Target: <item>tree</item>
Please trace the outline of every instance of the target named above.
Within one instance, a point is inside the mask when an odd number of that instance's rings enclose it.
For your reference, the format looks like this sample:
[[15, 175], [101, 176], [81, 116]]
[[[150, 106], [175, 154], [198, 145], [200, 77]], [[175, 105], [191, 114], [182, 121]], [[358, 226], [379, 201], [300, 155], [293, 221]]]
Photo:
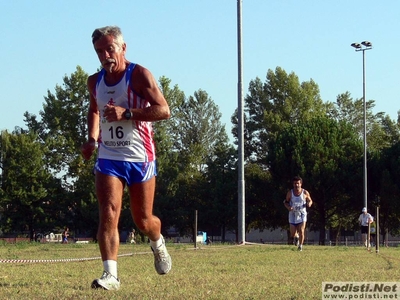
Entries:
[[208, 158], [214, 156], [215, 146], [219, 142], [226, 143], [228, 139], [225, 128], [221, 123], [221, 114], [218, 107], [205, 91], [199, 90], [194, 93], [194, 96], [190, 96], [181, 106], [181, 118], [178, 123], [179, 127], [180, 137], [177, 141], [177, 148], [180, 153], [181, 157], [186, 164], [195, 171], [205, 172], [206, 168], [206, 162]]
[[282, 196], [275, 189], [271, 183], [271, 174], [264, 169], [260, 164], [252, 163], [247, 163], [245, 169], [246, 191], [246, 216], [249, 221], [248, 228], [246, 229], [258, 229], [262, 230], [266, 228], [274, 228], [285, 227], [287, 224], [286, 220], [282, 219], [280, 210], [282, 206]]
[[[383, 235], [388, 229], [393, 234], [398, 234], [399, 220], [396, 216], [400, 213], [397, 199], [399, 195], [399, 190], [400, 186], [396, 179], [398, 175], [396, 170], [398, 145], [400, 138], [400, 132], [399, 121], [392, 121], [389, 116], [381, 112], [374, 114], [372, 110], [376, 104], [373, 100], [366, 101], [367, 148], [367, 169], [368, 179], [367, 188], [368, 209], [372, 214], [378, 204], [381, 208], [381, 217], [380, 221]], [[359, 137], [363, 140], [364, 128], [364, 103], [362, 98], [354, 100], [351, 98], [350, 93], [346, 93], [338, 95], [334, 109], [330, 115], [337, 120], [343, 120], [353, 125], [354, 130], [358, 133]], [[353, 219], [344, 220], [349, 223], [357, 224], [356, 220], [359, 214], [361, 205], [361, 201], [359, 201], [358, 209], [353, 214]], [[362, 194], [356, 198], [362, 200]], [[338, 218], [337, 223], [343, 224], [343, 221], [340, 223]], [[352, 227], [348, 224], [347, 227]]]
[[[374, 114], [372, 111], [375, 106], [375, 100], [368, 100], [366, 103], [366, 114], [367, 136], [368, 152], [380, 151], [382, 149], [389, 147], [399, 140], [400, 136], [400, 128], [398, 122], [391, 120], [389, 116], [381, 112]], [[356, 130], [361, 138], [364, 134], [364, 103], [363, 98], [353, 100], [349, 92], [338, 95], [332, 109], [329, 113], [331, 117], [339, 121], [345, 121], [348, 123], [353, 125], [355, 130]]]
[[277, 67], [275, 71], [268, 70], [265, 84], [258, 78], [251, 81], [249, 85], [249, 93], [245, 98], [246, 124], [245, 141], [245, 152], [246, 158], [265, 164], [265, 158], [268, 151], [268, 141], [276, 136], [285, 126], [296, 124], [301, 121], [307, 121], [314, 117], [325, 115], [331, 105], [323, 103], [320, 96], [318, 85], [312, 80], [300, 83], [298, 77], [293, 73], [287, 74], [282, 68]]
[[202, 187], [203, 197], [205, 204], [202, 211], [203, 218], [201, 218], [199, 223], [210, 236], [215, 235], [221, 235], [221, 240], [225, 242], [225, 235], [227, 230], [233, 230], [237, 228], [238, 197], [237, 193], [238, 189], [237, 180], [237, 157], [235, 149], [230, 145], [221, 142], [215, 145], [214, 157], [208, 157], [207, 166], [208, 166], [205, 180], [201, 182], [205, 185]]
[[399, 141], [390, 147], [384, 149], [377, 154], [375, 154], [369, 166], [370, 181], [369, 190], [369, 201], [368, 210], [372, 215], [376, 206], [380, 206], [380, 225], [381, 233], [385, 236], [387, 231], [393, 235], [396, 235], [400, 234], [400, 161], [399, 157], [400, 145], [400, 141]]
[[87, 126], [86, 121], [89, 102], [89, 95], [87, 89], [86, 81], [88, 76], [79, 65], [76, 70], [72, 75], [63, 77], [63, 86], [56, 85], [54, 95], [48, 89], [43, 106], [43, 110], [39, 112], [41, 119], [37, 120], [37, 116], [25, 111], [25, 122], [29, 130], [36, 132], [40, 142], [47, 145], [50, 151], [48, 158], [49, 164], [54, 174], [64, 173], [66, 177], [65, 183], [70, 183], [70, 179], [75, 179], [79, 172], [78, 168], [82, 165], [82, 160], [79, 149], [87, 137]]
[[[66, 195], [64, 206], [60, 209], [65, 215], [69, 224], [82, 227], [73, 227], [76, 232], [83, 231], [92, 227], [87, 224], [93, 224], [93, 213], [94, 203], [94, 178], [92, 174], [94, 163], [94, 156], [90, 162], [85, 163], [80, 153], [80, 147], [87, 138], [87, 114], [89, 103], [89, 96], [86, 83], [88, 74], [78, 65], [76, 71], [69, 76], [63, 76], [63, 86], [56, 85], [54, 95], [48, 89], [43, 108], [39, 113], [40, 121], [35, 114], [25, 112], [25, 122], [29, 130], [37, 134], [37, 142], [48, 149], [46, 160], [47, 170], [52, 173], [55, 178], [60, 178]], [[90, 216], [88, 221], [84, 216]]]
[[310, 214], [311, 227], [320, 231], [320, 243], [324, 245], [325, 237], [325, 229], [334, 226], [332, 222], [334, 216], [339, 216], [340, 220], [351, 218], [356, 204], [353, 199], [357, 199], [357, 191], [352, 195], [353, 186], [361, 186], [361, 142], [351, 125], [345, 122], [340, 122], [324, 117], [315, 117], [304, 122], [302, 121], [287, 127], [274, 139], [269, 142], [268, 162], [272, 178], [276, 187], [284, 193], [288, 186], [292, 177], [298, 175], [304, 178], [304, 187], [310, 191], [314, 204]]
[[[244, 117], [245, 125], [244, 139], [245, 147], [244, 152], [246, 160], [246, 204], [250, 203], [249, 223], [256, 228], [262, 229], [263, 225], [273, 228], [286, 225], [281, 216], [285, 212], [282, 206], [282, 195], [285, 195], [287, 187], [273, 181], [269, 173], [271, 160], [267, 158], [272, 144], [286, 128], [308, 121], [313, 118], [325, 116], [332, 108], [332, 104], [323, 102], [320, 96], [318, 85], [311, 79], [300, 83], [299, 78], [293, 72], [289, 74], [278, 66], [274, 71], [268, 69], [265, 83], [258, 78], [250, 82], [248, 94], [245, 98], [245, 113]], [[232, 124], [237, 125], [237, 118], [235, 114], [232, 118]], [[234, 128], [232, 132], [237, 138], [237, 132]], [[285, 176], [287, 177], [289, 170], [285, 170]], [[265, 215], [273, 217], [265, 219]], [[284, 178], [286, 182], [289, 178]]]
[[2, 174], [1, 179], [2, 197], [0, 206], [3, 210], [3, 217], [1, 218], [2, 230], [6, 232], [31, 230], [50, 226], [54, 226], [54, 222], [57, 217], [49, 212], [47, 208], [56, 203], [62, 203], [63, 199], [55, 199], [59, 193], [61, 184], [53, 179], [51, 175], [45, 167], [44, 162], [49, 152], [48, 148], [44, 145], [37, 143], [37, 135], [31, 131], [27, 132], [17, 127], [14, 132], [2, 131], [1, 136], [1, 156]]
[[201, 90], [195, 92], [193, 96], [186, 98], [176, 85], [172, 90], [169, 86], [170, 82], [164, 78], [161, 82], [162, 90], [170, 106], [171, 112], [171, 119], [156, 125], [156, 129], [158, 142], [158, 159], [163, 170], [159, 177], [158, 199], [162, 199], [161, 207], [164, 212], [163, 224], [172, 225], [182, 234], [192, 234], [195, 210], [206, 211], [208, 204], [208, 199], [213, 197], [213, 191], [207, 184], [208, 163], [216, 158], [217, 145], [227, 143], [228, 139], [225, 130], [220, 121], [221, 115], [218, 108], [205, 91]]
[[[179, 89], [178, 85], [171, 87], [171, 80], [163, 76], [159, 80], [161, 90], [170, 107], [171, 119], [153, 123], [154, 129], [154, 138], [157, 151], [157, 171], [158, 171], [154, 210], [156, 215], [162, 220], [162, 229], [165, 231], [174, 226], [174, 221], [176, 216], [183, 216], [178, 213], [175, 202], [175, 198], [178, 188], [178, 183], [180, 159], [179, 153], [176, 149], [175, 144], [179, 137], [178, 122], [180, 113], [179, 108], [184, 101], [185, 97], [184, 93]], [[167, 237], [167, 231], [163, 234]]]

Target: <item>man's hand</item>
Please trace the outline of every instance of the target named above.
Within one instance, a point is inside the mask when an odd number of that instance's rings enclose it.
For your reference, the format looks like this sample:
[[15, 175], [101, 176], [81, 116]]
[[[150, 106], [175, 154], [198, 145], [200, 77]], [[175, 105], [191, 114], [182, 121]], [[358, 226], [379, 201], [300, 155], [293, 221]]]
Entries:
[[89, 160], [96, 148], [97, 144], [95, 141], [86, 141], [81, 147], [81, 151], [82, 155], [85, 160]]
[[104, 110], [104, 112], [103, 117], [109, 122], [124, 120], [124, 115], [123, 115], [126, 109], [122, 107], [118, 106], [115, 106], [107, 104]]

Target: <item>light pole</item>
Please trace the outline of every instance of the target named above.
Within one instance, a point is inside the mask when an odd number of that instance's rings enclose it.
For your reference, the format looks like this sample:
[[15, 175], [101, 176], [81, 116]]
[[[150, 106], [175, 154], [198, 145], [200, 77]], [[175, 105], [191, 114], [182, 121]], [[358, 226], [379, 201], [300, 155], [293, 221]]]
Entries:
[[368, 41], [363, 41], [361, 44], [357, 43], [352, 43], [351, 46], [355, 48], [355, 51], [362, 51], [363, 55], [363, 97], [364, 111], [363, 122], [364, 128], [363, 132], [364, 152], [363, 174], [364, 194], [364, 207], [367, 207], [367, 130], [366, 121], [367, 109], [365, 91], [366, 90], [365, 85], [365, 51], [368, 50], [372, 49], [372, 43]]
[[238, 165], [239, 163], [238, 172], [238, 238], [238, 242], [245, 244], [245, 189], [244, 166], [244, 120], [243, 97], [243, 71], [242, 54], [243, 50], [242, 41], [242, 0], [237, 0], [237, 17], [238, 61]]

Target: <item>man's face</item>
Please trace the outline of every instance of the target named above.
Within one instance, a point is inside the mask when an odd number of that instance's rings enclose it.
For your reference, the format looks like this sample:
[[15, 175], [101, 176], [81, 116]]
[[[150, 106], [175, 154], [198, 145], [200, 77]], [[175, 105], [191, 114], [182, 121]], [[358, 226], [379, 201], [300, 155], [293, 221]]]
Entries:
[[125, 55], [126, 45], [124, 44], [121, 46], [117, 45], [114, 40], [114, 37], [110, 35], [101, 38], [95, 42], [94, 47], [103, 68], [109, 73], [111, 73], [125, 70]]
[[293, 186], [295, 190], [300, 190], [302, 185], [302, 183], [299, 179], [298, 181], [293, 181]]

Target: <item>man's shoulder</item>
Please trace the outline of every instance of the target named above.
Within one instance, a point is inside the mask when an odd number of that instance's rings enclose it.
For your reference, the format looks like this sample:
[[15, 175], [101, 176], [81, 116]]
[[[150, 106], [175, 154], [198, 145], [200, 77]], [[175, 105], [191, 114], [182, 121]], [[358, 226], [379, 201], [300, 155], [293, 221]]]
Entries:
[[89, 82], [87, 83], [90, 83], [94, 81], [95, 82], [96, 82], [98, 77], [100, 73], [100, 71], [95, 73], [94, 73], [90, 75], [89, 76], [87, 81]]
[[134, 64], [134, 68], [131, 75], [132, 79], [134, 77], [136, 80], [142, 78], [146, 78], [151, 74], [149, 70], [141, 65], [139, 64]]
[[146, 88], [153, 87], [155, 84], [155, 80], [151, 72], [146, 68], [139, 64], [135, 64], [133, 71], [132, 69], [131, 78], [131, 86], [134, 92], [138, 94], [139, 96], [143, 96], [143, 89]]
[[100, 73], [100, 72], [101, 71], [97, 72], [89, 76], [87, 80], [87, 84], [92, 90], [95, 87], [98, 79], [98, 77]]

